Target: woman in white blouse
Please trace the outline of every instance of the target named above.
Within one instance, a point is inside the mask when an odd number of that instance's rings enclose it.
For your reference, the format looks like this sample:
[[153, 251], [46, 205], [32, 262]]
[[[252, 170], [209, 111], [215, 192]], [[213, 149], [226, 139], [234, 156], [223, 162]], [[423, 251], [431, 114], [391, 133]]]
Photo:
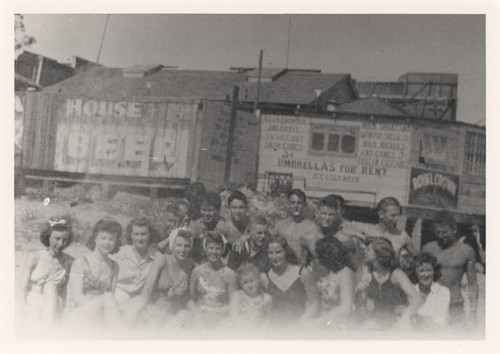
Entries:
[[448, 325], [448, 312], [450, 301], [450, 292], [448, 288], [441, 285], [436, 281], [440, 278], [440, 265], [435, 257], [427, 253], [423, 253], [415, 258], [415, 272], [418, 282], [415, 286], [425, 301], [418, 312], [418, 325], [426, 329], [442, 328]]

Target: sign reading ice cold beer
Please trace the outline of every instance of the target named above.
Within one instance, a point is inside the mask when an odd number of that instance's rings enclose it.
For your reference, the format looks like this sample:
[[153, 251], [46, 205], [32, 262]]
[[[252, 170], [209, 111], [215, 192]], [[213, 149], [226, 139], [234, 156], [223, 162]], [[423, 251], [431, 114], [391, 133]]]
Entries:
[[306, 181], [307, 189], [325, 189], [368, 192], [380, 195], [392, 195], [401, 199], [405, 198], [407, 172], [411, 141], [411, 134], [409, 125], [405, 123], [379, 122], [365, 122], [345, 120], [332, 120], [288, 116], [266, 115], [262, 117], [259, 168], [259, 174], [274, 172], [292, 173], [294, 179]]

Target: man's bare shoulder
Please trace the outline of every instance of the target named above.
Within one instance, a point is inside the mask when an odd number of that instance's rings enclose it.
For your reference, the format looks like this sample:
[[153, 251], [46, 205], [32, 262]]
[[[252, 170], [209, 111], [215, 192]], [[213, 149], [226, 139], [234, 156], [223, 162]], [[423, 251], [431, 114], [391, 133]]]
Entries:
[[422, 252], [426, 252], [434, 254], [435, 252], [439, 252], [441, 249], [435, 240], [431, 242], [427, 243], [422, 247]]

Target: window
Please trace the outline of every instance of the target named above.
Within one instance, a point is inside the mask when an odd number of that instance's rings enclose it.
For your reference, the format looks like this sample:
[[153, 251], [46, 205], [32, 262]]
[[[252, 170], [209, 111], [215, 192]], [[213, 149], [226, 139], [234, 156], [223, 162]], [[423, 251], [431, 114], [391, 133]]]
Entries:
[[466, 137], [465, 146], [464, 173], [468, 175], [484, 177], [485, 175], [485, 164], [486, 160], [485, 141], [485, 135], [479, 133], [467, 132]]
[[424, 133], [421, 138], [420, 145], [420, 151], [419, 162], [423, 163], [427, 163], [446, 164], [447, 160], [448, 148], [448, 142], [447, 137], [428, 133]]
[[356, 153], [356, 144], [358, 133], [358, 128], [354, 127], [319, 125], [313, 125], [311, 128], [311, 138], [310, 151], [320, 153], [340, 155], [352, 155]]

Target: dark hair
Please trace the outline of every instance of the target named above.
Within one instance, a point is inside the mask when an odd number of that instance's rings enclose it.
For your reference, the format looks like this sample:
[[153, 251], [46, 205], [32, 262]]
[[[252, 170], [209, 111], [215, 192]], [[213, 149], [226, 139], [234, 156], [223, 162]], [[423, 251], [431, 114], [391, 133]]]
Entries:
[[50, 239], [52, 231], [67, 232], [69, 237], [66, 246], [72, 242], [73, 238], [73, 234], [72, 223], [68, 218], [62, 217], [55, 220], [51, 220], [46, 224], [44, 228], [40, 233], [40, 241], [44, 246], [49, 247], [50, 245]]
[[320, 264], [331, 272], [336, 273], [341, 270], [349, 264], [348, 252], [339, 240], [335, 238], [331, 237], [325, 237], [316, 241], [315, 245], [315, 249], [318, 260]]
[[343, 197], [335, 194], [329, 194], [320, 200], [320, 202], [319, 207], [324, 206], [337, 210], [344, 211], [344, 207], [345, 201]]
[[245, 194], [238, 190], [232, 191], [228, 198], [228, 203], [229, 207], [233, 200], [241, 200], [247, 208], [248, 204], [247, 198], [245, 195]]
[[178, 231], [177, 236], [189, 241], [189, 242], [193, 243], [193, 233], [191, 230], [187, 229], [182, 229]]
[[306, 194], [300, 189], [292, 189], [292, 190], [288, 192], [287, 198], [289, 199], [292, 195], [295, 195], [299, 197], [303, 202], [305, 204], [307, 199]]
[[390, 206], [394, 206], [398, 208], [401, 208], [401, 204], [400, 203], [396, 198], [392, 197], [386, 197], [379, 201], [379, 202], [376, 207], [377, 212], [384, 211], [386, 208]]
[[221, 199], [219, 194], [214, 192], [206, 192], [201, 196], [200, 201], [200, 207], [207, 206], [213, 206], [216, 210], [220, 211], [221, 207]]
[[395, 252], [391, 242], [387, 238], [383, 237], [375, 237], [370, 239], [369, 245], [371, 245], [375, 253], [376, 259], [376, 263], [381, 267], [386, 268], [392, 271], [398, 267], [398, 261], [396, 258]]
[[[415, 261], [407, 245], [403, 245], [399, 251], [397, 259], [398, 261], [398, 267], [405, 272], [412, 283], [417, 283], [417, 280], [415, 274]], [[408, 253], [408, 256], [404, 262], [401, 262], [401, 256], [404, 250]]]
[[415, 268], [416, 268], [424, 264], [424, 263], [429, 264], [433, 267], [434, 270], [433, 281], [437, 282], [436, 281], [441, 277], [441, 266], [436, 257], [431, 254], [424, 252], [415, 257], [414, 260]]
[[192, 182], [188, 184], [185, 189], [185, 193], [188, 192], [188, 193], [201, 194], [205, 193], [206, 189], [204, 184], [200, 182]]
[[452, 230], [456, 230], [457, 228], [457, 224], [456, 220], [453, 215], [453, 214], [448, 211], [442, 211], [437, 213], [433, 219], [433, 223], [434, 227], [438, 225], [445, 225], [449, 226]]
[[294, 251], [290, 248], [287, 241], [285, 237], [281, 236], [279, 236], [271, 235], [267, 240], [265, 248], [266, 252], [267, 253], [269, 245], [275, 243], [279, 243], [285, 252], [287, 262], [291, 264], [296, 265], [299, 263], [298, 259], [298, 255], [296, 255]]
[[254, 225], [264, 225], [268, 226], [269, 224], [269, 223], [265, 216], [258, 214], [259, 215], [255, 215], [250, 219], [249, 223], [249, 227], [251, 227]]
[[224, 248], [224, 238], [223, 234], [218, 231], [207, 231], [205, 234], [205, 241], [207, 245], [209, 242], [219, 244]]
[[243, 262], [241, 266], [237, 269], [237, 278], [238, 284], [243, 276], [249, 274], [256, 274], [259, 280], [259, 276], [260, 272], [258, 268], [258, 267], [251, 263], [247, 262]]
[[149, 244], [155, 244], [160, 241], [160, 235], [156, 228], [153, 224], [152, 221], [145, 217], [140, 217], [130, 221], [127, 226], [125, 230], [124, 241], [128, 244], [132, 244], [132, 239], [131, 237], [133, 226], [143, 227], [147, 227], [149, 233], [150, 239]]
[[[167, 206], [165, 209], [165, 213], [170, 213], [177, 217], [179, 219], [183, 218], [183, 214], [177, 203], [172, 203], [168, 205]], [[185, 205], [188, 206], [187, 202]]]
[[121, 245], [122, 228], [121, 224], [112, 219], [106, 218], [100, 220], [96, 223], [94, 227], [91, 235], [87, 241], [86, 245], [92, 252], [95, 248], [95, 240], [97, 236], [100, 232], [106, 232], [116, 236], [116, 240], [114, 249], [110, 253], [112, 254], [117, 253]]

